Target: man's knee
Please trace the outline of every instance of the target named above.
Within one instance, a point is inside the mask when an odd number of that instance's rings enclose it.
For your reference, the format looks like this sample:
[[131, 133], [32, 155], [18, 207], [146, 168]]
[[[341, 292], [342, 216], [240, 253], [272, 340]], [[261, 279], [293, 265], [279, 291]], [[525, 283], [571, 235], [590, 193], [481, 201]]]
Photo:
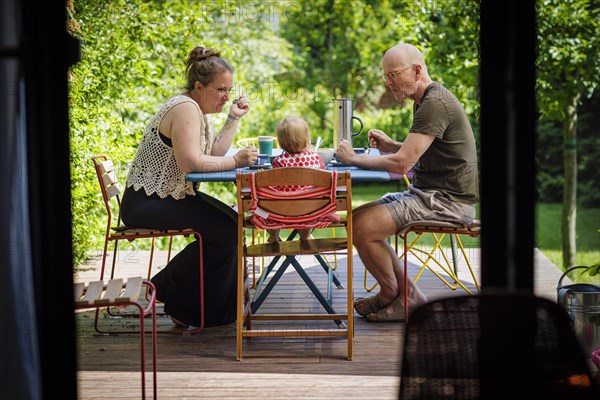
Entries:
[[396, 227], [389, 213], [376, 213], [366, 212], [359, 216], [353, 220], [353, 242], [360, 245], [362, 242], [382, 240], [395, 233]]

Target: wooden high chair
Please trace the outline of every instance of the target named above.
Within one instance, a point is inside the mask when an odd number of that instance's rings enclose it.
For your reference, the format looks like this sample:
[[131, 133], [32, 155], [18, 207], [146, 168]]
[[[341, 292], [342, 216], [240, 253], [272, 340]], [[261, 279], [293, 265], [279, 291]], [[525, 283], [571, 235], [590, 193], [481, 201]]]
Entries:
[[[302, 168], [278, 168], [252, 173], [238, 172], [236, 179], [238, 202], [238, 280], [236, 333], [237, 341], [236, 359], [242, 360], [243, 337], [300, 336], [317, 337], [346, 336], [348, 344], [347, 359], [352, 360], [353, 329], [352, 242], [352, 209], [350, 172], [340, 172]], [[328, 232], [332, 226], [344, 227], [346, 233], [344, 237], [311, 238], [307, 240], [294, 240], [294, 233], [285, 242], [249, 244], [245, 241], [246, 231], [259, 229], [256, 220], [248, 219], [252, 215], [267, 215], [271, 218], [280, 217], [290, 222], [285, 226], [289, 229], [301, 229], [309, 221], [314, 221], [316, 215], [323, 214], [320, 218], [327, 218], [330, 212], [345, 214], [337, 223], [323, 223], [314, 229], [323, 229]], [[327, 312], [264, 314], [258, 312], [259, 307], [290, 265], [294, 268]], [[347, 271], [345, 303], [339, 313], [309, 277], [295, 257], [299, 255], [317, 255], [347, 253]], [[251, 300], [246, 260], [253, 257], [274, 257], [274, 262], [283, 257], [283, 262], [263, 289], [257, 300]], [[286, 321], [313, 321], [332, 320], [337, 324], [330, 328], [298, 328], [278, 329], [272, 326], [260, 327], [252, 326], [253, 321]], [[272, 191], [273, 186], [308, 186], [306, 190], [287, 196], [282, 192]]]

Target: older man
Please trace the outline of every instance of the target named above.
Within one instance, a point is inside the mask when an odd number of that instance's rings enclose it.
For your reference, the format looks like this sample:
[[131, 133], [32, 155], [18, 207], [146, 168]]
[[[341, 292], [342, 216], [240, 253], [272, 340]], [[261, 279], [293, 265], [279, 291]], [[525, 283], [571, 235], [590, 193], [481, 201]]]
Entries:
[[[439, 83], [431, 80], [422, 53], [413, 45], [401, 43], [388, 50], [382, 59], [383, 77], [386, 84], [400, 103], [409, 98], [415, 102], [412, 126], [403, 143], [396, 141], [380, 130], [373, 129], [368, 132], [370, 145], [381, 150], [381, 158], [355, 154], [350, 144], [342, 139], [336, 151], [336, 158], [344, 164], [405, 174], [412, 168], [414, 177], [412, 185], [404, 192], [388, 194], [382, 198], [359, 207], [354, 212], [354, 244], [363, 263], [380, 285], [380, 292], [371, 297], [355, 299], [355, 311], [370, 321], [402, 321], [404, 317], [404, 288], [403, 269], [396, 253], [386, 239], [414, 220], [436, 220], [463, 223], [470, 223], [475, 215], [473, 204], [479, 201], [477, 155], [473, 132], [463, 107], [454, 95]], [[409, 278], [409, 305], [411, 309], [427, 301], [426, 297]]]

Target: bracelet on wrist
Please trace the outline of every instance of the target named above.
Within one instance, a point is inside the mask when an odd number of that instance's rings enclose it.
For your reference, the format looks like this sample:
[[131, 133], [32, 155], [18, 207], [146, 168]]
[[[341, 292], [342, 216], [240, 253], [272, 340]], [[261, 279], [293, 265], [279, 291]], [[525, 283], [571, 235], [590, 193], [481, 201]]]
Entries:
[[239, 118], [232, 115], [233, 114], [228, 114], [228, 118], [234, 119], [235, 120], [239, 120]]

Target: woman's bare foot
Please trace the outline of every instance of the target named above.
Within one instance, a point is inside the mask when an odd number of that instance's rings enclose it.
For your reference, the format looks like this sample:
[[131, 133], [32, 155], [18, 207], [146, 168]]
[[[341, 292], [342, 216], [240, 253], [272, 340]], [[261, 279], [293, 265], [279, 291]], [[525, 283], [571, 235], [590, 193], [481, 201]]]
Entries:
[[177, 326], [180, 327], [184, 328], [188, 328], [189, 326], [189, 325], [183, 322], [178, 320], [173, 317], [171, 317], [172, 322]]

